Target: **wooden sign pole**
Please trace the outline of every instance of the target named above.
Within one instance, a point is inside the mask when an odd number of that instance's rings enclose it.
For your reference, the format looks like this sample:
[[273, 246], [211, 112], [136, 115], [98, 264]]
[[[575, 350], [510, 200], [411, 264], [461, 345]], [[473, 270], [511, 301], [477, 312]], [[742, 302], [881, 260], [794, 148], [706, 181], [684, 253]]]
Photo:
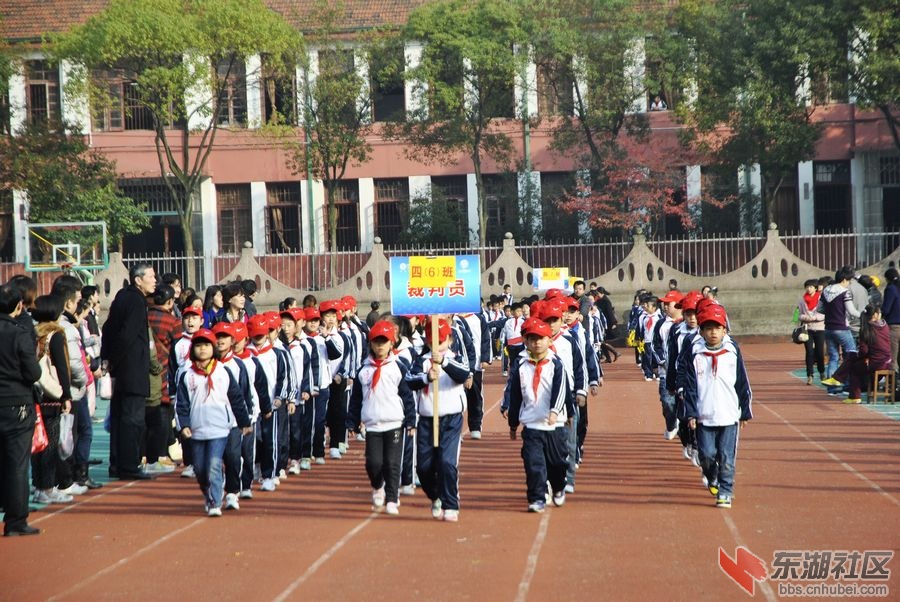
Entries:
[[[435, 448], [439, 447], [439, 379], [436, 379], [433, 383], [433, 445]], [[431, 344], [432, 356], [437, 351], [439, 343], [439, 321], [437, 315], [431, 315]], [[437, 364], [438, 370], [440, 370], [440, 366]]]

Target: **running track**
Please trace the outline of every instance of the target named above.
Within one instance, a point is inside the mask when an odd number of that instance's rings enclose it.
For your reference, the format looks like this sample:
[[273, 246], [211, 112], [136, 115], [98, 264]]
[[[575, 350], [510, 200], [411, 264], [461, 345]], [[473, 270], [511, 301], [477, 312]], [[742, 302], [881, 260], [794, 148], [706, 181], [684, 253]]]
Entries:
[[[31, 516], [44, 533], [32, 538], [0, 539], [0, 600], [196, 599], [295, 600], [427, 599], [432, 600], [603, 600], [738, 600], [746, 595], [716, 566], [720, 545], [732, 556], [740, 544], [771, 564], [773, 550], [899, 550], [900, 542], [900, 424], [863, 406], [844, 406], [789, 374], [802, 363], [802, 350], [790, 344], [746, 344], [744, 348], [754, 392], [754, 419], [742, 433], [733, 510], [716, 510], [697, 469], [681, 458], [679, 444], [665, 441], [655, 383], [645, 383], [627, 354], [607, 369], [606, 385], [592, 403], [585, 463], [566, 505], [541, 515], [527, 514], [519, 442], [511, 442], [496, 406], [503, 389], [498, 367], [492, 367], [487, 378], [485, 439], [464, 442], [461, 461], [462, 520], [456, 525], [432, 521], [424, 494], [402, 498], [401, 517], [371, 514], [360, 442], [342, 459], [285, 481], [279, 491], [242, 502], [242, 509], [218, 519], [205, 518], [197, 484], [171, 475], [150, 483], [113, 483], [67, 507], [51, 507]], [[894, 600], [900, 591], [900, 560], [892, 560], [890, 586]], [[776, 600], [773, 583], [757, 587], [756, 598]]]

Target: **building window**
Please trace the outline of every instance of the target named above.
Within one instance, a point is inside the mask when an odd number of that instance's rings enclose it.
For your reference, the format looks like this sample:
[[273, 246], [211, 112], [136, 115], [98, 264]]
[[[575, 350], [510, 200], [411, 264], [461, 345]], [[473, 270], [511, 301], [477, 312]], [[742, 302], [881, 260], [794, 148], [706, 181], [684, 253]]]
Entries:
[[852, 228], [853, 224], [852, 215], [850, 168], [850, 161], [834, 161], [832, 162], [814, 162], [813, 166], [814, 174], [814, 218], [816, 231], [846, 231]]
[[335, 184], [334, 201], [337, 212], [336, 235], [336, 245], [338, 249], [347, 250], [356, 250], [360, 247], [358, 222], [359, 208], [359, 189], [358, 180], [341, 180]]
[[433, 236], [440, 239], [434, 242], [461, 242], [468, 239], [468, 216], [467, 181], [465, 176], [443, 176], [431, 178], [432, 206]]
[[[125, 75], [124, 71], [116, 69], [94, 71], [95, 84], [103, 87], [104, 98], [97, 99], [93, 112], [93, 130], [98, 131], [149, 130], [155, 129], [152, 110], [142, 101], [139, 91], [137, 82]], [[174, 124], [170, 114], [170, 119], [166, 125], [170, 127]]]
[[[122, 194], [132, 199], [137, 203], [147, 203], [147, 213], [153, 215], [177, 215], [178, 207], [173, 199], [170, 189], [161, 178], [135, 178], [118, 181], [118, 185]], [[174, 186], [179, 198], [179, 204], [183, 203], [185, 196], [180, 184], [173, 181]]]
[[59, 122], [61, 118], [60, 107], [59, 72], [58, 66], [46, 60], [33, 60], [25, 62], [26, 86], [26, 97], [27, 117], [30, 123], [36, 123]]
[[441, 52], [440, 56], [431, 57], [439, 65], [434, 80], [429, 86], [430, 112], [437, 119], [448, 118], [459, 111], [463, 105], [464, 86], [463, 81], [463, 61], [460, 53], [451, 49], [433, 50], [426, 47], [426, 52], [432, 54], [436, 52]]
[[371, 53], [369, 68], [371, 80], [372, 114], [375, 122], [399, 122], [405, 120], [405, 88], [403, 76], [403, 71], [405, 62], [404, 47], [401, 41], [390, 44]]
[[13, 225], [13, 215], [14, 209], [13, 194], [11, 190], [0, 190], [0, 261], [5, 262], [13, 261], [15, 256], [14, 239], [12, 235]]
[[540, 176], [541, 184], [541, 203], [543, 240], [579, 241], [578, 214], [565, 212], [559, 206], [559, 202], [575, 190], [575, 172], [542, 172]]
[[247, 123], [247, 104], [246, 71], [244, 62], [237, 57], [231, 56], [219, 60], [216, 67], [219, 82], [218, 113], [218, 124], [223, 126], [240, 127], [245, 127]]
[[300, 224], [301, 216], [301, 191], [299, 183], [269, 183], [267, 187], [267, 206], [266, 211], [267, 229], [267, 251], [274, 253], [295, 253], [301, 250], [302, 240]]
[[486, 221], [486, 242], [501, 242], [507, 230], [515, 234], [517, 223], [518, 196], [515, 178], [497, 174], [483, 176], [484, 188], [484, 206]]
[[375, 215], [375, 235], [381, 238], [382, 242], [389, 245], [399, 243], [402, 235], [408, 227], [409, 219], [409, 182], [407, 178], [399, 178], [397, 179], [378, 179], [374, 180], [375, 190], [375, 203], [374, 207]]
[[[123, 241], [123, 252], [132, 254], [139, 253], [184, 253], [184, 239], [176, 206], [169, 189], [161, 178], [135, 178], [118, 181], [118, 186], [122, 195], [132, 199], [137, 204], [146, 203], [146, 212], [151, 218], [150, 228], [138, 234], [126, 236]], [[182, 202], [186, 198], [179, 183], [173, 182]]]
[[239, 253], [244, 243], [252, 240], [252, 222], [250, 184], [240, 184], [238, 185], [217, 185], [217, 194], [219, 239], [219, 252], [225, 254], [232, 254]]
[[0, 135], [11, 133], [11, 114], [8, 91], [0, 92]]
[[273, 69], [267, 65], [267, 57], [262, 55], [262, 98], [266, 123], [276, 123], [297, 126], [299, 122], [299, 107], [297, 99], [298, 90], [296, 73], [288, 75], [275, 73]]
[[[487, 73], [484, 79], [490, 84], [481, 88], [482, 97], [480, 98], [482, 113], [485, 117], [493, 119], [507, 119], [514, 118], [516, 113], [514, 86], [514, 80], [511, 76], [507, 81], [499, 81], [497, 74]], [[513, 50], [510, 46], [508, 52], [512, 56]], [[482, 74], [475, 74], [480, 78]]]
[[890, 157], [879, 157], [879, 177], [881, 186], [895, 186], [900, 185], [900, 156], [894, 156]]
[[537, 88], [538, 112], [540, 116], [561, 115], [572, 115], [574, 110], [573, 92], [574, 86], [574, 76], [571, 57], [562, 61], [551, 58], [539, 61], [537, 67]]

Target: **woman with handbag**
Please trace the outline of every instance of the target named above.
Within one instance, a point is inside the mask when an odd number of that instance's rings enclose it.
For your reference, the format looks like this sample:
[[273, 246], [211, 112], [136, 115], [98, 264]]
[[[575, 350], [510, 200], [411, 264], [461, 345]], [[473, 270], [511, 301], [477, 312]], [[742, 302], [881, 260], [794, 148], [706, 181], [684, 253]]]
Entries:
[[817, 311], [817, 307], [821, 293], [817, 288], [818, 280], [810, 279], [804, 283], [805, 291], [798, 303], [798, 315], [800, 323], [805, 329], [808, 337], [804, 343], [807, 378], [807, 385], [813, 385], [814, 364], [818, 371], [820, 380], [825, 379], [825, 363], [824, 314]]
[[46, 504], [57, 503], [72, 503], [73, 496], [58, 489], [58, 466], [63, 463], [59, 454], [60, 416], [71, 412], [71, 403], [69, 363], [65, 333], [58, 320], [64, 309], [61, 297], [46, 295], [36, 298], [32, 316], [37, 323], [38, 360], [42, 370], [40, 381], [42, 394], [39, 402], [49, 441], [48, 447], [32, 456], [32, 477], [35, 490], [33, 501]]

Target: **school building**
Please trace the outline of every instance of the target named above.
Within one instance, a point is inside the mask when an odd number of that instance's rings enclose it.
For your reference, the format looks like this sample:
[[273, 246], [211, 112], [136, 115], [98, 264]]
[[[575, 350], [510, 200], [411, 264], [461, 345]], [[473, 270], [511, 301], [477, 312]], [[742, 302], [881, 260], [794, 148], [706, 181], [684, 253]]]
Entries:
[[[303, 76], [314, 77], [319, 50], [309, 47], [311, 69], [289, 80], [270, 81], [260, 75], [262, 58], [254, 55], [237, 71], [196, 207], [195, 239], [199, 252], [216, 255], [238, 254], [244, 241], [251, 241], [257, 254], [324, 252], [323, 186], [291, 171], [288, 152], [258, 131], [276, 108], [287, 107], [302, 95]], [[94, 148], [116, 162], [122, 190], [133, 199], [147, 203], [153, 228], [125, 241], [125, 254], [183, 252], [182, 234], [159, 168], [148, 114], [134, 106], [131, 81], [110, 77], [110, 91], [119, 104], [99, 113], [66, 95], [66, 65], [51, 64], [40, 51], [41, 36], [82, 23], [106, 4], [99, 0], [5, 0], [0, 8], [0, 34], [21, 52], [21, 66], [10, 79], [8, 96], [0, 99], [0, 121], [12, 131], [29, 121], [60, 117], [78, 126]], [[900, 229], [900, 157], [882, 116], [859, 110], [852, 99], [826, 90], [813, 117], [825, 126], [814, 160], [800, 163], [778, 195], [775, 214], [780, 231], [804, 234], [835, 230], [890, 231]], [[338, 192], [338, 247], [370, 251], [377, 236], [387, 245], [401, 242], [408, 225], [410, 198], [434, 198], [445, 204], [460, 239], [479, 242], [475, 175], [470, 161], [463, 159], [452, 165], [426, 163], [405, 154], [405, 144], [378, 136], [378, 123], [401, 118], [415, 100], [410, 85], [400, 80], [393, 85], [373, 84], [364, 92], [372, 98], [372, 159], [360, 166], [350, 166]], [[546, 117], [571, 109], [572, 99], [549, 91], [544, 74], [533, 64], [522, 81], [511, 81], [508, 107], [498, 110], [497, 122], [513, 139], [521, 157], [527, 151], [531, 173], [512, 174], [489, 161], [486, 165], [487, 241], [500, 241], [506, 231], [514, 231], [522, 190], [527, 182], [540, 192], [537, 214], [544, 241], [588, 241], [594, 235], [581, 218], [558, 211], [553, 201], [575, 180], [579, 165], [551, 150], [551, 130], [544, 120], [535, 128], [524, 128], [517, 108], [524, 105], [531, 117]], [[0, 204], [0, 251], [3, 261], [23, 261], [28, 191], [8, 191]], [[402, 22], [422, 0], [349, 2], [348, 30]], [[688, 201], [713, 186], [723, 186], [701, 165], [684, 165], [683, 193]], [[671, 111], [650, 111], [653, 144], [674, 144], [678, 126]], [[738, 190], [760, 190], [759, 167], [752, 166], [732, 175], [726, 186]], [[745, 232], [753, 227], [739, 217], [703, 225], [710, 230]], [[292, 11], [309, 11], [314, 3], [269, 0], [269, 5], [288, 16]], [[422, 53], [422, 44], [409, 43], [399, 49], [407, 65], [415, 65]], [[633, 76], [641, 78], [651, 62], [638, 51], [638, 62], [625, 66]], [[362, 56], [347, 50], [354, 69], [365, 76], [369, 68]], [[652, 98], [650, 94], [636, 100], [633, 111], [649, 111]], [[669, 234], [684, 234], [673, 223]]]

